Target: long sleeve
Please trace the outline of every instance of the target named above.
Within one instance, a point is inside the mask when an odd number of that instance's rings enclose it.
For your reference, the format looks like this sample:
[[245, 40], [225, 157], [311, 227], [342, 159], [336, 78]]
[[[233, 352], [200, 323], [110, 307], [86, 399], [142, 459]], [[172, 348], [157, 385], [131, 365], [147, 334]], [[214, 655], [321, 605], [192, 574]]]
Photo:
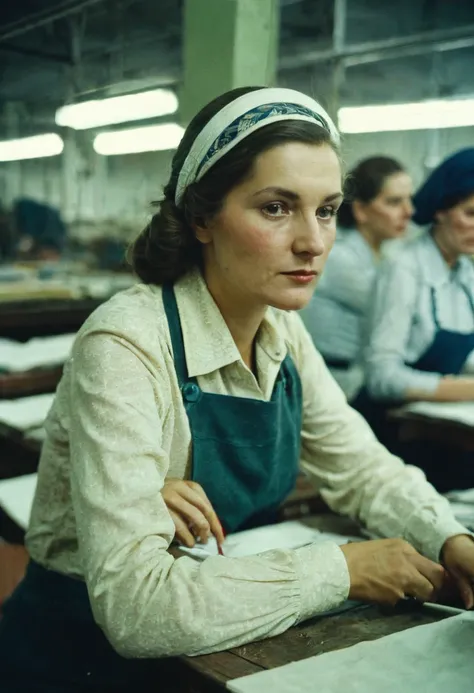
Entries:
[[360, 257], [356, 255], [351, 247], [340, 246], [336, 244], [329, 257], [320, 283], [317, 289], [316, 297], [320, 294], [341, 304], [359, 315], [365, 315], [371, 292], [374, 276], [373, 266], [361, 268], [360, 263]]
[[347, 566], [342, 551], [332, 542], [292, 550], [271, 551], [254, 557], [233, 559], [218, 556], [199, 563], [188, 557], [175, 559], [167, 550], [175, 532], [173, 524], [160, 493], [170, 464], [162, 435], [163, 426], [174, 426], [170, 392], [172, 385], [166, 376], [153, 374], [146, 354], [138, 346], [104, 331], [85, 334], [76, 344], [72, 363], [70, 394], [74, 407], [70, 430], [71, 491], [82, 565], [95, 618], [116, 650], [127, 657], [154, 657], [185, 654], [194, 655], [227, 648], [280, 633], [300, 620], [337, 606], [347, 597], [349, 586]]
[[374, 288], [367, 329], [367, 346], [365, 352], [365, 375], [367, 388], [374, 399], [392, 401], [403, 400], [408, 390], [424, 391], [428, 394], [434, 393], [439, 385], [440, 374], [420, 371], [406, 365], [406, 347], [416, 310], [416, 302], [419, 291], [415, 273], [398, 262], [392, 260], [386, 262], [379, 272]]
[[[302, 436], [302, 466], [314, 481], [322, 496], [332, 509], [339, 513], [348, 515], [365, 525], [371, 531], [384, 537], [402, 537], [414, 545], [419, 551], [437, 562], [442, 547], [447, 538], [468, 531], [454, 519], [447, 500], [440, 496], [426, 480], [422, 470], [404, 464], [400, 459], [392, 455], [379, 443], [362, 417], [350, 407], [313, 345], [302, 324], [298, 359], [304, 394], [304, 416]], [[294, 333], [299, 329], [295, 324]]]

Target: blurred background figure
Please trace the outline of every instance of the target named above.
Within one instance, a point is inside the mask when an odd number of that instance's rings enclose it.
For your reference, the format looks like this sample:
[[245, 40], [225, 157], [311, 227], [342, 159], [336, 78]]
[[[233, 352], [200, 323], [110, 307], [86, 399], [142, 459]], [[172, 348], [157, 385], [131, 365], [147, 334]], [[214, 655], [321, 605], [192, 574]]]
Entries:
[[55, 260], [59, 259], [64, 248], [66, 237], [66, 227], [58, 210], [46, 204], [27, 198], [19, 198], [14, 203], [12, 213], [12, 220], [14, 231], [13, 235], [16, 240], [15, 247], [15, 254], [18, 259], [41, 260]]
[[60, 211], [47, 204], [26, 197], [17, 199], [13, 202], [11, 210], [0, 208], [0, 262], [14, 262], [18, 260], [40, 260], [54, 261], [59, 259], [64, 250], [67, 236], [67, 229], [62, 219]]
[[368, 158], [360, 162], [348, 175], [346, 189], [346, 199], [338, 214], [338, 237], [329, 258], [321, 281], [310, 304], [302, 312], [302, 317], [317, 347], [322, 354], [328, 366], [350, 401], [356, 396], [363, 382], [363, 370], [360, 361], [363, 327], [377, 268], [387, 241], [403, 237], [412, 214], [412, 180], [402, 165], [393, 158], [378, 156]]
[[6, 262], [14, 256], [15, 244], [15, 237], [13, 225], [11, 222], [11, 214], [0, 203], [0, 263]]
[[[382, 264], [376, 282], [369, 322], [369, 338], [366, 356], [366, 380], [369, 399], [376, 404], [375, 410], [409, 401], [422, 400], [441, 402], [474, 401], [474, 268], [471, 257], [474, 253], [474, 147], [458, 152], [441, 163], [431, 174], [414, 196], [415, 211], [414, 221], [429, 228], [402, 249], [398, 256]], [[441, 490], [474, 486], [474, 457], [449, 453], [449, 463], [444, 451], [427, 446], [412, 455], [414, 461], [424, 468], [430, 478]], [[383, 434], [372, 417], [371, 422], [382, 439]], [[362, 406], [360, 411], [370, 418], [370, 410]]]

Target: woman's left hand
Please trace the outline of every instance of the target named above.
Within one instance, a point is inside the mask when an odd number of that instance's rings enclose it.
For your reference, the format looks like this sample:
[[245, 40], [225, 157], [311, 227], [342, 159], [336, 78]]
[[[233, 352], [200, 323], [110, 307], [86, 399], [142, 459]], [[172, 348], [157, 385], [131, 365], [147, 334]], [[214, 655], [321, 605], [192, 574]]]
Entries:
[[442, 563], [459, 590], [466, 609], [472, 609], [474, 606], [474, 541], [469, 535], [457, 535], [447, 540], [443, 546], [441, 554]]

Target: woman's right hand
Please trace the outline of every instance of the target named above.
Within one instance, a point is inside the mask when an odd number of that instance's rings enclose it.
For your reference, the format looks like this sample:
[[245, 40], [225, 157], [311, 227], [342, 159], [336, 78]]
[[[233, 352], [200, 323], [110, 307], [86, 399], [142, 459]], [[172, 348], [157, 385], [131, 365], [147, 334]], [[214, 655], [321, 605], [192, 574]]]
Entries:
[[350, 578], [350, 589], [349, 598], [354, 600], [393, 605], [405, 597], [412, 597], [422, 601], [435, 601], [447, 578], [447, 574], [443, 567], [422, 556], [407, 542], [401, 539], [385, 539], [352, 543], [341, 546], [347, 562]]
[[203, 488], [197, 482], [171, 478], [165, 481], [161, 493], [175, 525], [175, 538], [188, 547], [194, 547], [196, 538], [205, 544], [212, 532], [219, 544], [223, 544], [224, 536], [221, 524]]

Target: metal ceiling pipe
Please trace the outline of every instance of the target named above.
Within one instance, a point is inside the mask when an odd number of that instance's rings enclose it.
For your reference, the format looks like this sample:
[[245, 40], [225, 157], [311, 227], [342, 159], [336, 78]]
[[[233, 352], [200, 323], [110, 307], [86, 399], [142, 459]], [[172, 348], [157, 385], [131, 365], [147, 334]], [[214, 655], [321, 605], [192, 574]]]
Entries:
[[300, 55], [282, 57], [278, 68], [284, 70], [342, 59], [346, 67], [372, 62], [376, 62], [393, 57], [402, 57], [426, 53], [432, 50], [453, 50], [474, 46], [474, 25], [470, 24], [462, 27], [418, 33], [405, 37], [397, 37], [375, 41], [371, 41], [350, 45], [345, 45], [340, 52], [330, 49], [319, 51], [310, 51]]
[[67, 0], [55, 8], [42, 10], [31, 14], [24, 19], [8, 24], [0, 29], [0, 42], [8, 40], [44, 26], [73, 14], [80, 12], [92, 6], [104, 1], [105, 0]]
[[0, 52], [8, 52], [29, 57], [35, 57], [39, 59], [64, 64], [72, 64], [71, 58], [68, 56], [30, 48], [7, 44], [9, 43], [0, 44]]
[[379, 62], [385, 60], [397, 59], [422, 55], [432, 51], [437, 53], [472, 48], [474, 45], [474, 34], [472, 36], [456, 40], [451, 39], [443, 42], [438, 42], [428, 46], [425, 44], [414, 45], [397, 48], [390, 48], [383, 51], [376, 51], [343, 59], [346, 68], [361, 65]]

